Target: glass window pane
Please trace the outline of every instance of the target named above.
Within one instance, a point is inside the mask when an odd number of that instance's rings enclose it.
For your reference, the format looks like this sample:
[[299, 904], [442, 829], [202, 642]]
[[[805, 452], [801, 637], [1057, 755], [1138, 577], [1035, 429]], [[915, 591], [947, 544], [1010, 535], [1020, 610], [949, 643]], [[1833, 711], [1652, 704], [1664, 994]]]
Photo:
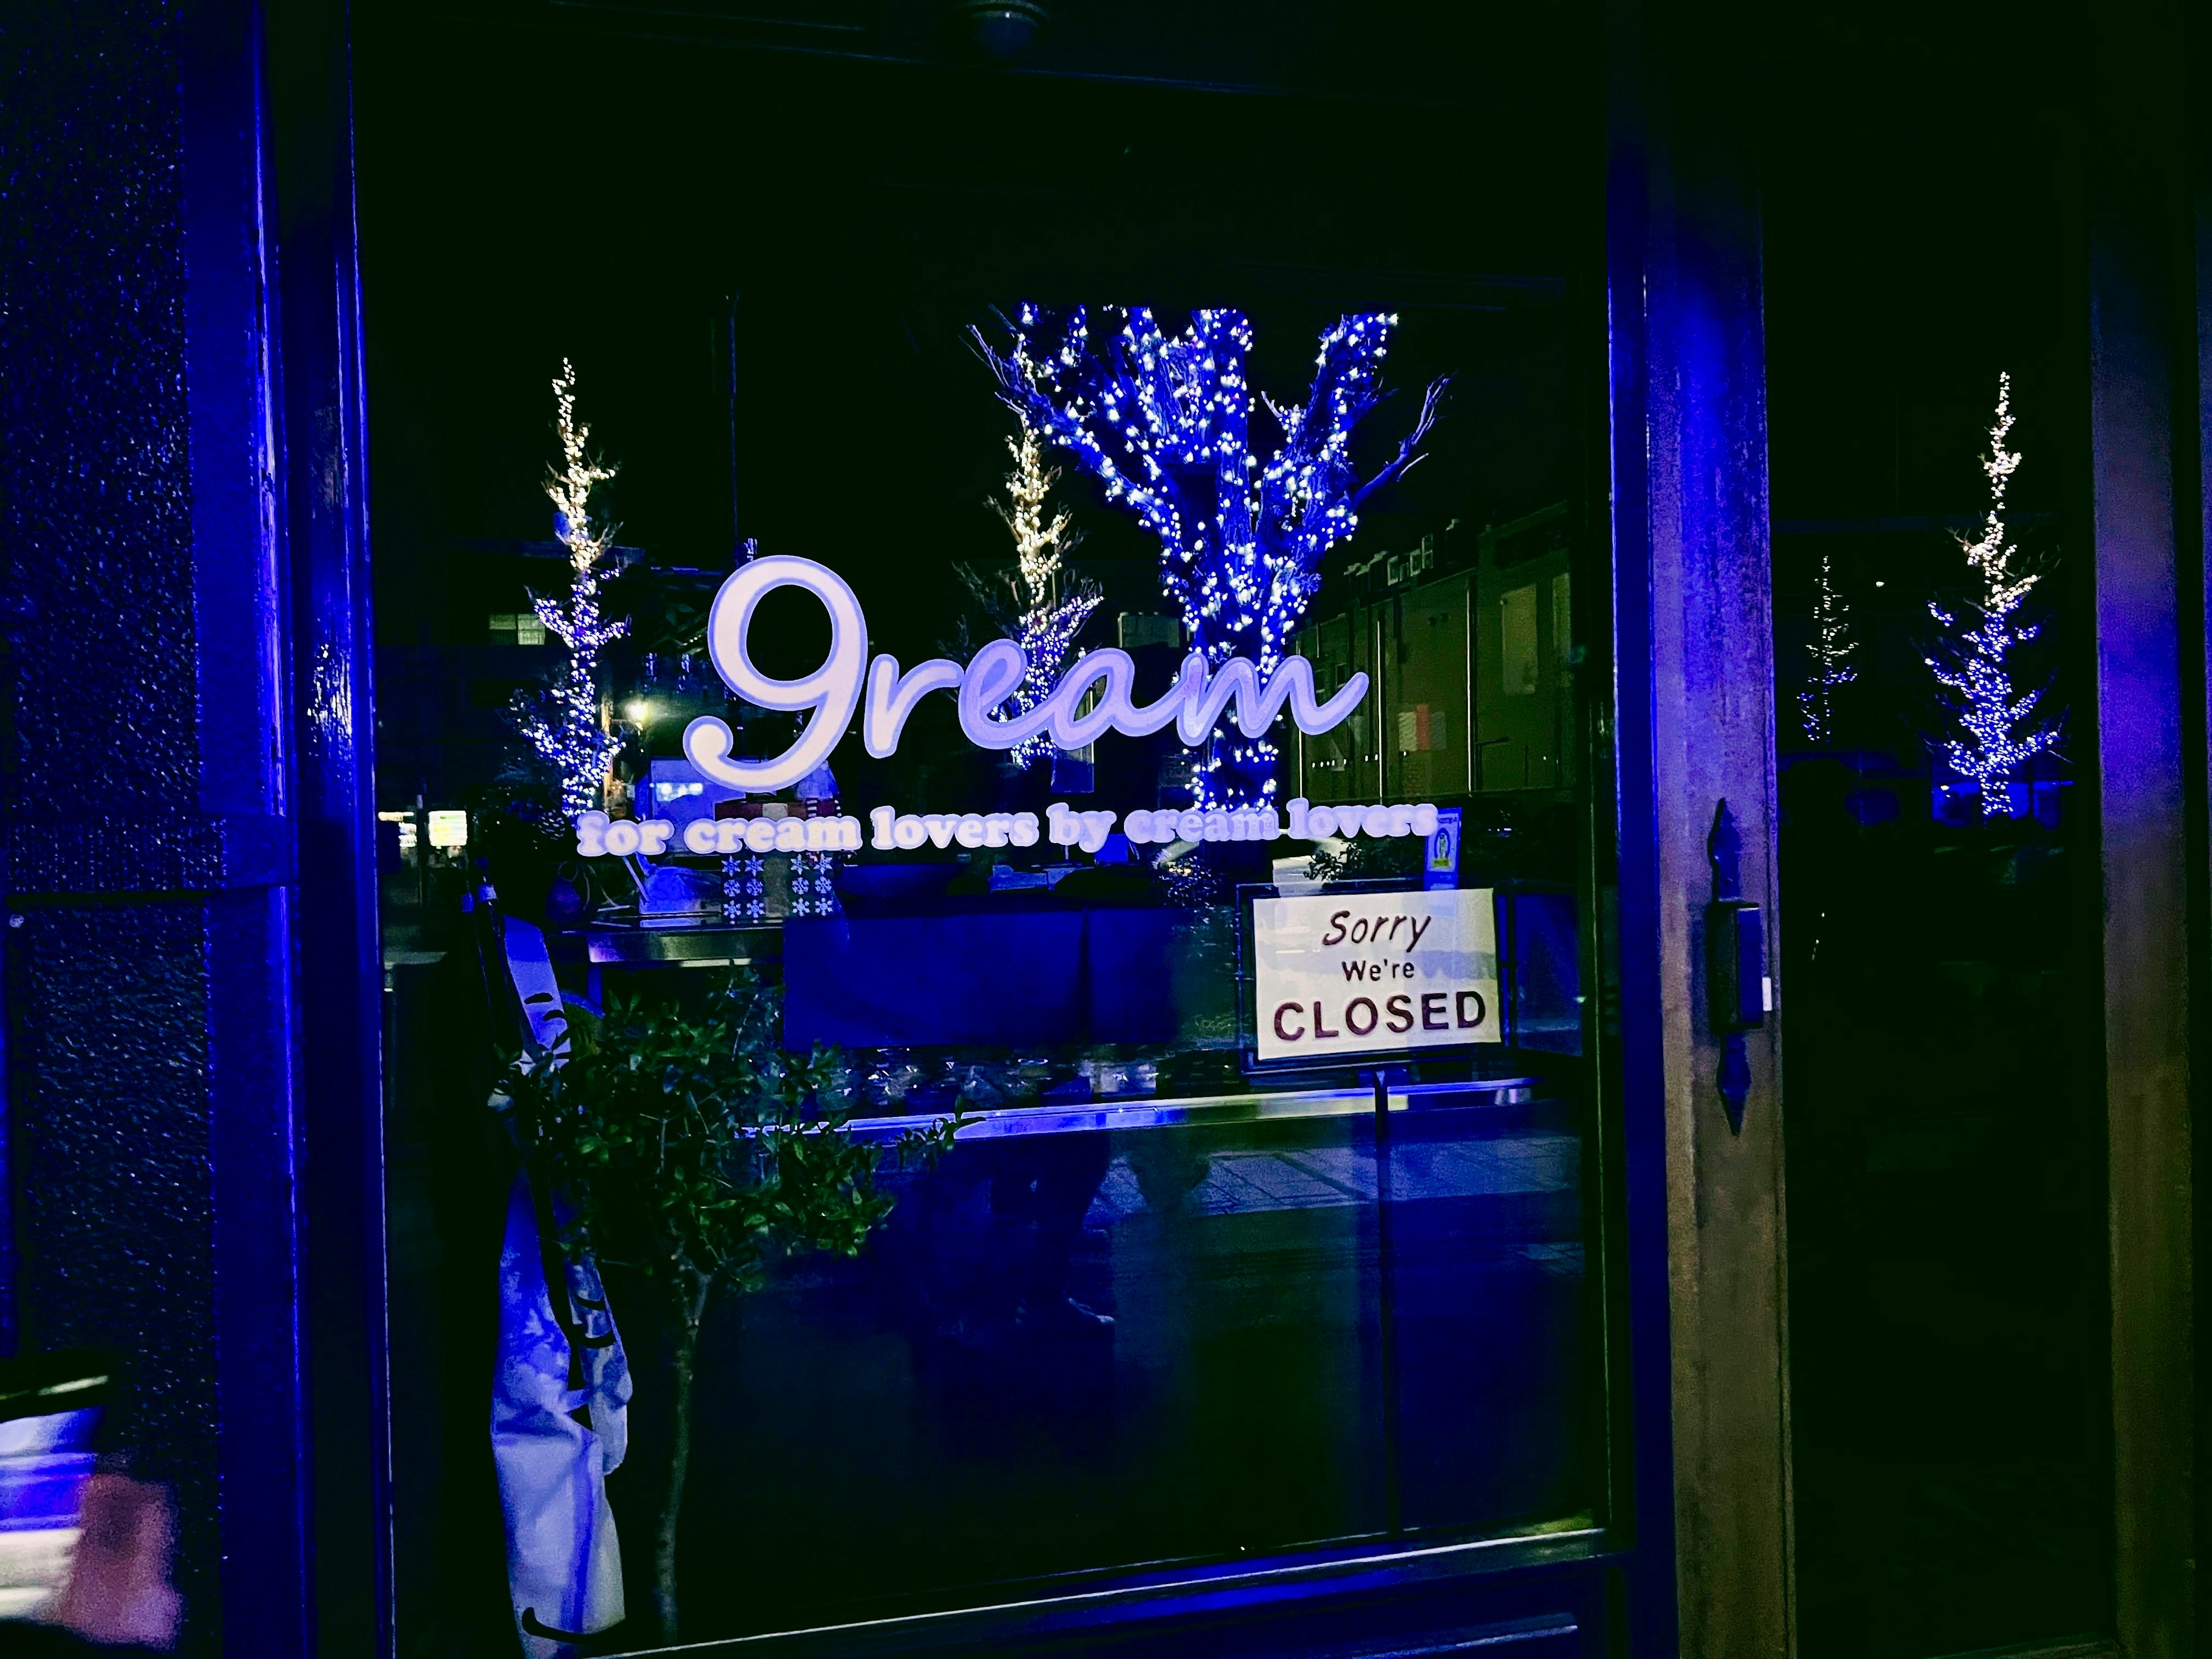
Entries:
[[1471, 705], [1468, 692], [1470, 578], [1461, 576], [1431, 582], [1406, 595], [1394, 608], [1391, 619], [1395, 639], [1395, 672], [1385, 678], [1394, 726], [1387, 757], [1386, 781], [1392, 793], [1419, 799], [1462, 793], [1467, 789]]
[[[390, 40], [368, 73], [363, 191], [378, 406], [424, 413], [376, 433], [378, 521], [420, 529], [379, 545], [380, 804], [428, 844], [382, 888], [391, 1001], [394, 1385], [402, 1649], [511, 1625], [530, 1572], [587, 1619], [610, 1604], [514, 1523], [523, 1382], [589, 1401], [531, 1418], [572, 1457], [621, 1439], [623, 1462], [579, 1477], [607, 1503], [635, 1646], [653, 1638], [689, 1322], [662, 1248], [606, 1207], [534, 1089], [559, 1073], [597, 1113], [595, 1054], [711, 1023], [738, 969], [769, 1034], [745, 1053], [836, 1051], [776, 1160], [848, 1154], [832, 1249], [805, 1249], [763, 1207], [757, 1256], [702, 1292], [673, 1573], [685, 1640], [1079, 1592], [1165, 1567], [1601, 1528], [1615, 1454], [1604, 1388], [1606, 1215], [1594, 987], [1612, 848], [1589, 756], [1608, 676], [1575, 642], [1609, 637], [1602, 504], [1583, 490], [1601, 442], [1570, 395], [1602, 360], [1587, 282], [1599, 173], [1522, 144], [1481, 211], [1447, 218], [1399, 162], [1415, 128], [1454, 153], [1498, 117], [1449, 102], [1354, 130], [1352, 158], [1249, 143], [1253, 103], [1205, 84], [1006, 76], [992, 84], [1024, 113], [979, 107], [970, 79], [809, 54], [701, 55], [635, 40], [609, 49], [588, 173], [611, 257], [571, 286], [549, 282], [541, 156], [513, 147], [541, 106], [550, 52], [456, 52], [434, 175], [416, 169], [420, 64]], [[1237, 304], [1252, 468], [1168, 458], [1190, 524], [1236, 531], [1238, 479], [1297, 446], [1297, 410], [1335, 408], [1315, 360], [1387, 325], [1386, 390], [1342, 451], [1358, 482], [1384, 474], [1436, 388], [1420, 466], [1362, 496], [1352, 534], [1297, 540], [1331, 469], [1254, 485], [1274, 584], [1266, 623], [1226, 632], [1245, 571], [1188, 585], [1164, 529], [1066, 441], [1034, 446], [975, 349], [1079, 348], [1020, 319], [1027, 302], [1073, 306], [1101, 349], [1152, 302], [1165, 355]], [[997, 750], [972, 739], [946, 687], [921, 696], [892, 741], [865, 740], [865, 703], [811, 772], [757, 789], [702, 761], [685, 733], [720, 721], [725, 766], [789, 750], [810, 717], [736, 692], [714, 596], [754, 556], [811, 560], [850, 587], [867, 660], [966, 665], [1000, 637], [1058, 666], [1109, 646], [1127, 653], [1131, 705], [1170, 698], [1193, 649], [1212, 671], [1303, 654], [1322, 702], [1365, 677], [1341, 718], [1248, 733], [1104, 729]], [[1297, 1021], [1301, 1042], [1389, 1030], [1367, 1047], [1261, 1058], [1257, 905], [1276, 896], [1340, 907], [1346, 927]], [[589, 1255], [575, 1362], [495, 1371], [507, 1428], [488, 1468], [489, 1357]], [[744, 635], [759, 673], [791, 681], [823, 667], [833, 634], [819, 599], [788, 587], [762, 597]], [[760, 1193], [774, 1091], [749, 1071], [746, 1130], [684, 1164], [707, 1191]], [[513, 1077], [491, 1109], [505, 1057], [556, 1016], [576, 1035], [564, 1066]], [[1181, 185], [1226, 151], [1247, 157], [1251, 211], [1223, 212]], [[1493, 921], [1494, 942], [1443, 951], [1412, 930], [1443, 915]], [[1029, 121], [1073, 134], [1081, 158], [1008, 142]], [[718, 115], [741, 90], [746, 131], [822, 137], [758, 150]], [[1123, 696], [1094, 680], [1064, 700], [1072, 721]], [[590, 441], [562, 451], [555, 380]], [[959, 1137], [932, 1158], [915, 1141], [957, 1113]], [[596, 468], [586, 511], [546, 499]]]
[[[1372, 690], [1341, 725], [1321, 734], [1300, 734], [1301, 790], [1310, 799], [1322, 803], [1353, 800], [1380, 779], [1375, 694]], [[1358, 608], [1328, 621], [1308, 628], [1294, 637], [1294, 647], [1314, 664], [1317, 696], [1333, 696], [1357, 672], [1374, 679], [1373, 616]]]
[[[1599, 1473], [1581, 1421], [1588, 1383], [1578, 1135], [1562, 1109], [1438, 1091], [1393, 1127], [1395, 1356], [1384, 1358], [1372, 1106], [1351, 1092], [1139, 1108], [1123, 1129], [1063, 1128], [1048, 1119], [1003, 1118], [932, 1171], [898, 1183], [899, 1208], [880, 1245], [859, 1260], [782, 1277], [734, 1309], [703, 1362], [722, 1387], [696, 1456], [712, 1499], [701, 1513], [729, 1553], [696, 1611], [716, 1624], [775, 1628], [855, 1608], [845, 1559], [871, 1559], [870, 1593], [888, 1606], [915, 1592], [1167, 1557], [1220, 1557], [1389, 1530], [1385, 1390], [1396, 1376], [1403, 1435], [1423, 1449], [1401, 1464], [1407, 1527], [1551, 1522], [1590, 1512]], [[834, 1533], [848, 1554], [825, 1560], [813, 1540]]]
[[[2083, 762], [2094, 750], [2084, 380], [2086, 303], [2068, 275], [2073, 139], [2040, 119], [2012, 129], [1993, 171], [1982, 123], [1947, 95], [1937, 65], [1969, 52], [2033, 108], [2065, 107], [2069, 37], [2036, 26], [1991, 37], [1941, 32], [1909, 63], [1851, 28], [1833, 33], [1783, 111], [1766, 220], [1789, 1165], [1791, 1385], [1801, 1643], [1808, 1659], [1911, 1659], [2094, 1633], [2107, 1626], [2112, 1550], [2097, 900], [2100, 835]], [[1985, 594], [1966, 550], [1988, 531], [1991, 434], [2002, 386], [2013, 419], [2002, 539], [2014, 578], [2033, 578], [2009, 624], [2038, 630], [1985, 655], [1983, 665], [2040, 707], [1997, 725], [2023, 747], [2063, 722], [2056, 747], [2008, 763], [1939, 678], [1969, 661]], [[1928, 260], [1929, 247], [2002, 224], [2008, 251], [2002, 262]], [[1893, 89], [1880, 106], [1863, 97], [1873, 76]]]

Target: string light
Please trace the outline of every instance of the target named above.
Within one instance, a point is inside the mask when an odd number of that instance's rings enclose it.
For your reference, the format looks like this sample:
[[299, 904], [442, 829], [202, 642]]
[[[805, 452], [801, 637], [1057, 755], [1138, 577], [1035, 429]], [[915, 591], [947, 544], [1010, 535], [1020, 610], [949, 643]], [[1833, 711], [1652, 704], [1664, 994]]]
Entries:
[[1824, 551], [1820, 560], [1813, 616], [1815, 636], [1806, 646], [1814, 665], [1808, 683], [1797, 696], [1802, 726], [1808, 743], [1815, 747], [1826, 746], [1834, 738], [1835, 691], [1858, 678], [1849, 660], [1858, 647], [1851, 635], [1848, 611], [1833, 581], [1830, 556]]
[[2041, 574], [2017, 568], [2003, 517], [2006, 491], [2022, 456], [2004, 447], [2014, 419], [2009, 409], [2009, 374], [2002, 374], [1989, 454], [1983, 463], [1992, 500], [1979, 540], [1960, 539], [1973, 587], [1954, 610], [1931, 601], [1929, 613], [1948, 633], [1924, 661], [1949, 695], [1946, 715], [1955, 734], [1944, 741], [1943, 757], [1955, 774], [1978, 788], [1983, 817], [1995, 817], [2009, 810], [2004, 787], [2033, 757], [2054, 750], [2063, 732], [2063, 718], [2039, 715], [2042, 690], [2015, 691], [2007, 659], [2013, 650], [2036, 639], [2040, 625], [2015, 620]]
[[555, 536], [570, 556], [570, 587], [565, 600], [532, 594], [533, 610], [544, 628], [568, 648], [568, 665], [561, 680], [535, 696], [518, 700], [517, 711], [524, 734], [540, 757], [558, 770], [562, 814], [570, 818], [602, 806], [605, 781], [619, 743], [602, 721], [597, 668], [599, 653], [606, 644], [626, 635], [627, 623], [604, 618], [599, 604], [603, 559], [614, 545], [617, 526], [593, 526], [589, 500], [595, 488], [616, 476], [616, 469], [601, 465], [586, 454], [590, 428], [575, 421], [575, 374], [566, 359], [553, 382], [562, 466], [549, 472], [544, 489], [555, 506]]
[[[1065, 509], [1046, 515], [1045, 499], [1060, 473], [1044, 465], [1044, 449], [1035, 427], [1024, 417], [1019, 437], [1006, 441], [1016, 465], [1007, 478], [1007, 503], [992, 503], [1013, 535], [1018, 556], [1017, 570], [1005, 579], [1016, 603], [1011, 624], [1028, 664], [1024, 678], [1012, 696], [1017, 710], [1026, 714], [1054, 690], [1079, 634], [1103, 597], [1095, 582], [1075, 581], [1061, 594], [1063, 557], [1081, 540]], [[1055, 750], [1049, 734], [1042, 733], [1014, 747], [1012, 757], [1024, 769], [1049, 760]]]
[[[1150, 307], [1104, 309], [1116, 321], [1103, 356], [1093, 348], [1087, 309], [1050, 313], [1027, 303], [1019, 307], [1011, 349], [1003, 357], [974, 335], [1008, 403], [1043, 439], [1064, 449], [1158, 541], [1164, 592], [1177, 606], [1192, 646], [1214, 667], [1239, 654], [1254, 659], [1263, 679], [1275, 670], [1319, 586], [1322, 556], [1357, 531], [1360, 504], [1419, 460], [1418, 445], [1433, 424], [1444, 380], [1428, 386], [1419, 417], [1389, 462], [1363, 483], [1352, 466], [1350, 435], [1382, 397], [1379, 373], [1396, 315], [1380, 312], [1346, 315], [1322, 337], [1306, 402], [1286, 407], [1262, 398], [1283, 439], [1263, 459], [1250, 441], [1254, 394], [1244, 369], [1253, 331], [1241, 311], [1200, 309], [1181, 336], [1167, 338]], [[1276, 796], [1276, 746], [1217, 727], [1204, 759], [1194, 770], [1194, 795], [1200, 807], [1266, 805]]]

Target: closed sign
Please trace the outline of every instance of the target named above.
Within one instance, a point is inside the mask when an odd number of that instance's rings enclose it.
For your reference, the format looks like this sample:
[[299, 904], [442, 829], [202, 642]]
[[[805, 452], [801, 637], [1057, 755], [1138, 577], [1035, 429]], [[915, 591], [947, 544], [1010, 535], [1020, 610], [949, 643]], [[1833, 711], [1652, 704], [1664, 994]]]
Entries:
[[1261, 899], [1254, 906], [1258, 1058], [1263, 1061], [1346, 1056], [1503, 1042], [1492, 891], [1468, 889]]

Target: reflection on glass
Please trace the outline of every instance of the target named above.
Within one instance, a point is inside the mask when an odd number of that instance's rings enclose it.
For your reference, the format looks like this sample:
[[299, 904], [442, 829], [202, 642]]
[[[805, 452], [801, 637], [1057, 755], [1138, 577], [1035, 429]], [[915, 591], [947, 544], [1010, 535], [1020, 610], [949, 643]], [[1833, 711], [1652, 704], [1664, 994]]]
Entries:
[[[2070, 142], [2050, 126], [2026, 135], [2001, 177], [1985, 167], [1976, 122], [1944, 101], [1930, 73], [1888, 112], [1869, 112], [1860, 94], [1874, 60], [1839, 39], [1779, 128], [1767, 246], [1775, 634], [1789, 1202], [1792, 1437], [1802, 1646], [1808, 1659], [1905, 1659], [2064, 1641], [2107, 1626], [2112, 1559], [2105, 1136], [2096, 911], [2100, 829], [2081, 768], [2096, 750], [2086, 441], [2069, 215]], [[2018, 599], [2037, 640], [1997, 653], [2017, 692], [2039, 690], [2042, 708], [2008, 734], [2026, 747], [2037, 723], [2066, 712], [2066, 742], [1979, 789], [1946, 761], [1944, 740], [1960, 735], [1935, 671], [1966, 626], [1974, 584], [1965, 551], [1986, 529], [1994, 403], [2003, 383], [2018, 423], [2002, 446], [2021, 458], [2004, 501], [2015, 573], [2043, 573]], [[1902, 282], [1929, 228], [1966, 210], [2018, 228], [2019, 258], [1970, 291]], [[2068, 75], [2075, 45], [2063, 30], [2027, 29], [2012, 44], [2014, 80]]]
[[817, 1546], [835, 1536], [840, 1559], [870, 1561], [866, 1600], [891, 1607], [918, 1591], [1184, 1558], [1219, 1558], [1392, 1531], [1394, 1485], [1403, 1528], [1502, 1529], [1589, 1511], [1602, 1462], [1584, 1410], [1593, 1373], [1579, 1139], [1571, 1110], [1522, 1086], [1399, 1092], [1390, 1120], [1390, 1355], [1386, 1361], [1375, 1119], [1369, 1095], [1326, 1092], [994, 1120], [972, 1131], [935, 1170], [903, 1178], [889, 1234], [857, 1262], [795, 1264], [765, 1292], [732, 1305], [711, 1332], [704, 1366], [720, 1380], [685, 1540], [695, 1613], [717, 1629], [776, 1628], [853, 1601], [853, 1586]]
[[1392, 672], [1386, 675], [1386, 692], [1394, 711], [1394, 733], [1385, 772], [1391, 793], [1414, 800], [1462, 793], [1468, 784], [1470, 707], [1468, 691], [1468, 630], [1471, 579], [1464, 574], [1435, 582], [1408, 594], [1401, 603]]
[[[1344, 723], [1325, 733], [1299, 736], [1299, 791], [1316, 803], [1350, 802], [1374, 787], [1379, 779], [1380, 756], [1377, 751], [1376, 691], [1370, 694]], [[1364, 612], [1356, 610], [1304, 629], [1293, 636], [1293, 648], [1313, 663], [1318, 695], [1332, 696], [1356, 673], [1365, 672], [1374, 681], [1373, 624]]]
[[[1567, 242], [1462, 240], [1407, 290], [1317, 243], [1308, 220], [1201, 211], [1171, 234], [1033, 211], [1068, 164], [1004, 143], [1006, 117], [909, 89], [894, 156], [853, 65], [790, 62], [753, 88], [759, 125], [837, 118], [852, 145], [795, 148], [767, 175], [726, 180], [741, 257], [694, 244], [608, 266], [604, 287], [541, 297], [542, 226], [479, 248], [497, 305], [459, 299], [421, 224], [423, 185], [392, 168], [365, 199], [427, 320], [380, 333], [380, 406], [432, 412], [379, 432], [379, 513], [426, 532], [380, 547], [380, 799], [386, 858], [398, 1610], [403, 1651], [514, 1628], [495, 1492], [483, 1476], [485, 1295], [512, 1171], [487, 1125], [502, 969], [477, 973], [462, 901], [535, 928], [544, 1006], [697, 1000], [741, 962], [781, 996], [783, 1046], [840, 1049], [868, 1137], [957, 1111], [976, 1120], [935, 1167], [885, 1170], [891, 1212], [858, 1255], [775, 1261], [757, 1290], [718, 1291], [704, 1318], [678, 1545], [682, 1640], [1096, 1588], [1166, 1562], [1223, 1571], [1306, 1549], [1361, 1552], [1602, 1525], [1610, 1460], [1594, 1279], [1607, 1243], [1595, 1162], [1597, 927], [1610, 858], [1584, 753], [1595, 726], [1576, 641], [1610, 638], [1601, 608], [1603, 526], [1585, 501]], [[1347, 465], [1364, 479], [1388, 463], [1420, 388], [1454, 376], [1420, 465], [1359, 504], [1358, 528], [1321, 559], [1296, 641], [1324, 700], [1363, 674], [1370, 693], [1328, 732], [1278, 728], [1277, 804], [1443, 808], [1456, 837], [1446, 857], [1411, 833], [1219, 842], [1128, 835], [1129, 815], [1191, 809], [1194, 752], [1176, 732], [1111, 733], [1035, 765], [966, 740], [950, 696], [930, 694], [884, 755], [849, 737], [817, 773], [769, 799], [714, 785], [683, 753], [691, 720], [723, 720], [742, 756], [781, 753], [799, 722], [726, 692], [702, 639], [705, 615], [746, 540], [834, 568], [865, 605], [870, 648], [914, 666], [1023, 629], [979, 605], [1018, 563], [1018, 537], [981, 504], [1006, 499], [1014, 416], [968, 343], [1023, 303], [1153, 304], [1177, 334], [1194, 292], [1250, 316], [1250, 392], [1301, 397], [1314, 344], [1348, 314], [1392, 308], [1387, 383], [1407, 395], [1355, 431]], [[1345, 884], [1494, 894], [1498, 967], [1480, 1049], [1332, 1056], [1292, 1075], [1260, 1066], [1243, 903]], [[546, 532], [544, 375], [573, 360], [622, 531], [602, 595], [630, 630], [601, 653], [594, 690], [612, 756], [605, 810], [668, 823], [667, 851], [586, 859], [529, 793], [511, 710], [562, 671], [562, 651], [525, 626], [566, 567]], [[1082, 534], [1052, 580], [1100, 599], [1071, 647], [1127, 651], [1138, 702], [1163, 698], [1205, 631], [1182, 612], [1159, 536], [1067, 454], [1044, 502]], [[627, 1457], [609, 1476], [635, 1645], [647, 1644], [672, 1437], [672, 1360], [632, 1266], [600, 1262], [632, 1375]], [[638, 187], [605, 198], [630, 227], [686, 225], [697, 204], [660, 195], [668, 78], [685, 67], [655, 57], [603, 141]], [[1000, 88], [1037, 116], [1094, 136], [1133, 122], [1146, 92], [1014, 77]], [[748, 635], [763, 673], [803, 678], [829, 650], [820, 605], [766, 596]], [[832, 853], [775, 851], [788, 824], [889, 808], [944, 835]], [[1049, 811], [1119, 815], [1092, 847], [960, 842], [952, 818]], [[1246, 152], [1249, 112], [1205, 97], [1189, 108], [1199, 149]], [[1426, 226], [1425, 195], [1377, 205], [1400, 172], [1360, 162], [1360, 214]], [[537, 85], [478, 65], [501, 109], [533, 108]], [[1255, 401], [1248, 437], [1263, 467], [1285, 428]], [[1313, 200], [1314, 178], [1268, 152], [1261, 173]], [[1371, 1072], [1380, 1060], [1391, 1105], [1379, 1160]], [[1189, 499], [1235, 501], [1207, 471]], [[465, 844], [436, 830], [466, 806]]]

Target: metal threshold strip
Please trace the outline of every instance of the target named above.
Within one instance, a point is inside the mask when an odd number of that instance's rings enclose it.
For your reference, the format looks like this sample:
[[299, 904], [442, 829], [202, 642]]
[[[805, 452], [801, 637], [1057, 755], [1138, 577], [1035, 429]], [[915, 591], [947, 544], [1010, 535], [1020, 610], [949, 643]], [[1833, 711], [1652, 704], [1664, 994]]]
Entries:
[[[1033, 1134], [1109, 1132], [1163, 1127], [1201, 1127], [1296, 1119], [1372, 1115], [1375, 1097], [1370, 1088], [1310, 1090], [1176, 1098], [1108, 1099], [1066, 1107], [1034, 1105], [978, 1113], [957, 1132], [963, 1141]], [[1534, 1103], [1539, 1097], [1540, 1080], [1533, 1075], [1468, 1081], [1402, 1085], [1389, 1091], [1389, 1109], [1393, 1112], [1492, 1109]], [[848, 1119], [847, 1131], [860, 1139], [895, 1139], [906, 1132], [947, 1121], [952, 1114], [939, 1112]]]
[[729, 1653], [811, 1638], [906, 1630], [919, 1632], [969, 1620], [987, 1620], [1025, 1613], [1074, 1612], [1119, 1604], [1133, 1608], [1185, 1595], [1272, 1585], [1327, 1585], [1330, 1581], [1356, 1579], [1377, 1569], [1394, 1569], [1423, 1577], [1438, 1577], [1481, 1564], [1485, 1557], [1528, 1550], [1552, 1560], [1583, 1559], [1607, 1548], [1607, 1529], [1591, 1525], [1555, 1532], [1534, 1531], [1407, 1548], [1332, 1553], [1325, 1558], [1255, 1568], [1242, 1565], [1163, 1573], [1145, 1582], [905, 1614], [708, 1639], [641, 1650], [623, 1650], [623, 1656]]

